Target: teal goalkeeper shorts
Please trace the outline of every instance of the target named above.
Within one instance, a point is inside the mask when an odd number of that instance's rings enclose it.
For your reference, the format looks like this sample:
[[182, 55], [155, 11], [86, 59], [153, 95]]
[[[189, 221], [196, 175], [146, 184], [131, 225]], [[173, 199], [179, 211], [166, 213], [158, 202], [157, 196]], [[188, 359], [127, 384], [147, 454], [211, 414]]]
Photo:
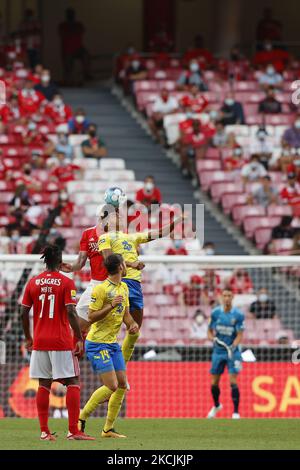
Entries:
[[115, 370], [116, 371], [125, 371], [126, 367], [122, 351], [118, 343], [98, 343], [86, 340], [85, 344], [85, 348], [87, 357], [90, 362], [95, 373], [101, 374]]

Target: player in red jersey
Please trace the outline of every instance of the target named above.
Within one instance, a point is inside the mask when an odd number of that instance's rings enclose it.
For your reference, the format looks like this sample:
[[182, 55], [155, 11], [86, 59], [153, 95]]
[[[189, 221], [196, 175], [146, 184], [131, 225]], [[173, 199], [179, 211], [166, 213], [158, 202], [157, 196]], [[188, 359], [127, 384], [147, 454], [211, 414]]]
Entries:
[[[80, 407], [79, 363], [76, 356], [82, 353], [83, 347], [83, 342], [76, 312], [76, 289], [73, 281], [59, 272], [62, 261], [62, 252], [56, 245], [47, 245], [44, 250], [42, 258], [46, 265], [46, 270], [29, 281], [25, 289], [21, 310], [24, 333], [28, 350], [32, 351], [30, 363], [30, 377], [39, 380], [39, 386], [36, 397], [37, 407], [41, 431], [41, 440], [55, 441], [56, 439], [50, 432], [48, 425], [49, 401], [51, 386], [53, 381], [61, 381], [67, 386], [66, 401], [69, 419], [69, 430], [67, 438], [71, 440], [95, 440], [77, 429]], [[30, 323], [29, 312], [33, 306], [33, 339], [30, 330]], [[73, 337], [71, 327], [77, 340], [75, 352], [73, 350]]]
[[[80, 271], [85, 265], [88, 259], [89, 259], [91, 271], [91, 280], [85, 291], [83, 292], [77, 305], [77, 311], [79, 318], [80, 327], [82, 332], [86, 332], [90, 329], [90, 324], [88, 320], [88, 311], [90, 303], [92, 290], [98, 284], [104, 281], [107, 277], [107, 273], [102, 255], [98, 250], [98, 240], [102, 232], [99, 223], [97, 225], [84, 231], [80, 243], [80, 250], [77, 259], [73, 264], [63, 263], [61, 267], [62, 271], [68, 273]], [[100, 218], [101, 206], [97, 213], [97, 217]]]

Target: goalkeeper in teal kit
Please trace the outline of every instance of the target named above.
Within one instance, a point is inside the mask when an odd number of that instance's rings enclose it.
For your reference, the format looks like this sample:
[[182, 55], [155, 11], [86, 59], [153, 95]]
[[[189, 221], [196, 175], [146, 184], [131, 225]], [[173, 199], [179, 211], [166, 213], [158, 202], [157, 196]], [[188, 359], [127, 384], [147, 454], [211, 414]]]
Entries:
[[208, 329], [208, 338], [213, 342], [212, 365], [211, 370], [212, 378], [211, 389], [214, 405], [208, 414], [208, 418], [215, 418], [218, 412], [222, 409], [222, 405], [219, 400], [220, 394], [219, 384], [221, 376], [224, 372], [226, 365], [228, 369], [230, 379], [231, 393], [234, 410], [232, 416], [233, 419], [240, 419], [239, 408], [240, 394], [237, 382], [237, 377], [242, 367], [242, 358], [240, 348], [240, 344], [242, 340], [244, 327], [244, 314], [237, 308], [233, 306], [233, 292], [229, 289], [224, 289], [222, 293], [222, 305], [215, 308], [212, 312], [210, 323]]

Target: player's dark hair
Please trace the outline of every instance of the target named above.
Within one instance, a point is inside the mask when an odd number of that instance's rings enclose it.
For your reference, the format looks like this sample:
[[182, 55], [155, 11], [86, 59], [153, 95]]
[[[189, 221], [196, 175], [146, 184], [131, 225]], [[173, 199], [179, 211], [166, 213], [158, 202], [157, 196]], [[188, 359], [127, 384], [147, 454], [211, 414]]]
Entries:
[[48, 269], [48, 270], [53, 271], [51, 270], [56, 270], [62, 262], [62, 251], [60, 247], [56, 245], [52, 244], [47, 244], [49, 245], [46, 245], [42, 252], [41, 260], [42, 258]]
[[123, 261], [123, 257], [119, 254], [111, 254], [105, 259], [104, 264], [107, 270], [110, 275], [118, 274], [119, 268]]
[[233, 294], [233, 289], [230, 287], [226, 287], [221, 291], [224, 292], [231, 292], [229, 293]]

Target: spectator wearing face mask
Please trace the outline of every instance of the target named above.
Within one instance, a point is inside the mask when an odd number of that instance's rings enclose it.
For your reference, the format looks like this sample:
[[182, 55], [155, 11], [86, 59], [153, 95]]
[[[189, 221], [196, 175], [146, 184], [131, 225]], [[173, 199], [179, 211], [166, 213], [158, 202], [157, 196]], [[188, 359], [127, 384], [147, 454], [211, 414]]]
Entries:
[[288, 146], [292, 148], [300, 148], [300, 114], [298, 114], [295, 119], [295, 120], [293, 124], [290, 128], [286, 129], [283, 135], [282, 140], [282, 145], [284, 146]]
[[262, 100], [259, 104], [258, 111], [259, 113], [270, 114], [278, 114], [282, 112], [282, 108], [281, 104], [277, 99], [276, 101], [274, 89], [272, 86], [266, 89], [266, 96], [264, 100]]
[[265, 70], [259, 77], [258, 81], [261, 88], [267, 90], [270, 86], [276, 89], [281, 89], [283, 85], [283, 78], [281, 74], [277, 72], [273, 65], [272, 64], [268, 64], [265, 69]]
[[270, 160], [272, 156], [273, 146], [265, 127], [260, 127], [257, 131], [255, 136], [255, 140], [250, 144], [249, 149], [249, 153], [258, 155], [260, 162], [264, 165], [266, 169], [268, 169]]
[[133, 57], [130, 63], [125, 72], [124, 89], [127, 94], [129, 93], [134, 94], [134, 83], [137, 81], [141, 80], [145, 80], [147, 77], [147, 70], [139, 57], [140, 56], [133, 56]]
[[211, 141], [211, 146], [215, 147], [216, 148], [223, 148], [227, 146], [228, 142], [228, 135], [226, 131], [225, 127], [222, 121], [218, 120], [215, 125], [216, 131], [214, 135], [212, 137], [210, 143]]
[[83, 154], [85, 158], [93, 158], [100, 159], [107, 156], [107, 150], [106, 146], [104, 142], [101, 138], [97, 136], [97, 128], [95, 124], [90, 124], [88, 130], [89, 139], [83, 141], [81, 146]]
[[255, 55], [253, 61], [255, 66], [260, 67], [265, 66], [269, 63], [273, 65], [277, 72], [283, 72], [291, 59], [291, 55], [277, 43], [275, 48], [275, 46], [271, 40], [267, 39], [262, 44], [261, 49]]
[[148, 121], [150, 128], [156, 140], [162, 144], [166, 143], [165, 142], [165, 137], [163, 133], [163, 120], [166, 115], [172, 114], [177, 112], [179, 107], [177, 99], [171, 95], [167, 89], [162, 89], [160, 96], [157, 97], [153, 105], [153, 113]]
[[236, 144], [232, 149], [231, 155], [228, 155], [224, 160], [224, 167], [225, 171], [228, 171], [235, 172], [240, 169], [243, 165], [243, 149], [240, 145]]
[[194, 315], [193, 320], [191, 325], [190, 338], [193, 339], [202, 340], [206, 340], [207, 336], [207, 321], [205, 320], [205, 316], [202, 310], [201, 309], [197, 309]]
[[23, 183], [26, 187], [30, 195], [36, 192], [40, 192], [42, 188], [42, 184], [41, 183], [33, 173], [32, 167], [30, 163], [27, 163], [23, 165], [23, 169], [22, 176], [17, 180]]
[[194, 40], [194, 46], [189, 48], [186, 52], [183, 57], [183, 63], [188, 64], [194, 59], [200, 62], [201, 65], [204, 69], [211, 66], [214, 62], [214, 58], [212, 54], [204, 45], [204, 39], [202, 35], [198, 33]]
[[51, 171], [50, 176], [55, 182], [60, 183], [66, 183], [75, 180], [77, 174], [82, 172], [82, 170], [79, 166], [69, 162], [69, 161], [66, 157], [65, 153], [61, 151], [61, 152], [57, 153], [57, 162]]
[[278, 192], [276, 187], [271, 183], [271, 179], [269, 175], [265, 175], [261, 180], [261, 184], [260, 185], [254, 192], [252, 198], [254, 203], [262, 206], [266, 208], [271, 204], [276, 204], [278, 201]]
[[245, 183], [248, 182], [253, 182], [258, 181], [262, 178], [267, 174], [267, 172], [264, 166], [260, 163], [258, 155], [254, 154], [250, 157], [250, 162], [244, 164], [241, 171], [241, 175]]
[[35, 86], [35, 90], [42, 94], [46, 99], [49, 102], [53, 100], [54, 96], [58, 94], [58, 89], [56, 85], [52, 82], [51, 77], [50, 71], [46, 69], [44, 69], [41, 75], [41, 79], [40, 83]]
[[31, 237], [31, 241], [26, 245], [26, 254], [32, 254], [34, 248], [38, 239], [40, 234], [40, 230], [37, 228], [35, 229], [33, 229], [30, 236]]
[[162, 202], [162, 198], [161, 193], [159, 189], [155, 184], [155, 180], [153, 176], [147, 176], [144, 181], [144, 187], [137, 191], [136, 196], [136, 202], [137, 202], [144, 205], [147, 209], [151, 209], [151, 205], [160, 205]]
[[207, 242], [205, 242], [203, 246], [202, 253], [200, 253], [204, 256], [214, 256], [216, 253], [216, 248], [214, 243], [209, 241]]
[[170, 246], [167, 250], [165, 254], [168, 255], [172, 256], [175, 255], [184, 255], [184, 256], [188, 255], [188, 253], [184, 245], [184, 244], [183, 240], [174, 239], [173, 241], [172, 239], [172, 246]]
[[208, 88], [202, 76], [201, 70], [197, 60], [194, 59], [190, 62], [188, 70], [184, 71], [180, 76], [177, 82], [177, 88], [180, 90], [189, 90], [190, 87], [194, 85], [201, 91], [207, 91]]
[[59, 125], [67, 123], [71, 119], [73, 115], [71, 107], [64, 103], [63, 98], [61, 94], [57, 93], [54, 96], [51, 102], [46, 105], [45, 110], [45, 115], [49, 117], [54, 124], [58, 126]]
[[60, 125], [57, 129], [57, 142], [55, 148], [54, 155], [55, 155], [62, 152], [64, 153], [67, 159], [72, 160], [73, 158], [73, 148], [69, 141], [68, 126], [66, 125]]
[[196, 165], [197, 160], [204, 158], [206, 149], [209, 141], [214, 132], [210, 133], [210, 131], [202, 125], [199, 119], [191, 119], [191, 127], [186, 129], [182, 134], [180, 145], [181, 166], [182, 174], [192, 178], [192, 185], [197, 186], [198, 182], [198, 178], [197, 174]]
[[23, 252], [23, 248], [21, 244], [20, 243], [20, 231], [17, 229], [13, 229], [10, 235], [10, 239], [8, 247], [8, 253], [11, 254], [20, 254]]
[[241, 103], [235, 100], [234, 94], [230, 92], [227, 94], [222, 107], [221, 107], [220, 111], [222, 123], [226, 126], [226, 125], [245, 124], [245, 121], [243, 107]]
[[45, 133], [41, 133], [38, 128], [37, 124], [33, 121], [30, 121], [27, 126], [27, 130], [22, 134], [22, 140], [24, 145], [27, 146], [34, 146], [43, 147], [45, 150], [44, 154], [45, 152], [46, 154], [46, 146], [48, 151], [49, 152], [53, 151], [54, 147], [54, 144], [50, 141]]
[[268, 292], [266, 288], [261, 288], [258, 292], [257, 296], [257, 300], [252, 303], [249, 310], [255, 319], [272, 319], [276, 317], [276, 307], [274, 301], [271, 300]]
[[296, 173], [292, 172], [287, 174], [287, 183], [285, 187], [281, 190], [280, 195], [281, 198], [283, 202], [289, 204], [293, 206], [298, 205], [300, 204], [300, 185], [297, 180], [297, 176]]
[[86, 114], [83, 108], [78, 108], [75, 112], [74, 117], [73, 117], [68, 121], [69, 131], [72, 134], [87, 134], [90, 123], [89, 119], [86, 116]]
[[183, 96], [180, 101], [180, 106], [185, 113], [199, 113], [199, 114], [204, 112], [208, 105], [208, 102], [204, 95], [199, 92], [199, 90], [198, 86], [194, 85], [193, 84], [190, 88], [189, 92], [190, 93]]
[[34, 83], [30, 80], [26, 80], [24, 88], [19, 91], [18, 96], [19, 107], [20, 111], [23, 116], [31, 116], [39, 111], [42, 104], [45, 100], [44, 95], [37, 90], [34, 89]]

